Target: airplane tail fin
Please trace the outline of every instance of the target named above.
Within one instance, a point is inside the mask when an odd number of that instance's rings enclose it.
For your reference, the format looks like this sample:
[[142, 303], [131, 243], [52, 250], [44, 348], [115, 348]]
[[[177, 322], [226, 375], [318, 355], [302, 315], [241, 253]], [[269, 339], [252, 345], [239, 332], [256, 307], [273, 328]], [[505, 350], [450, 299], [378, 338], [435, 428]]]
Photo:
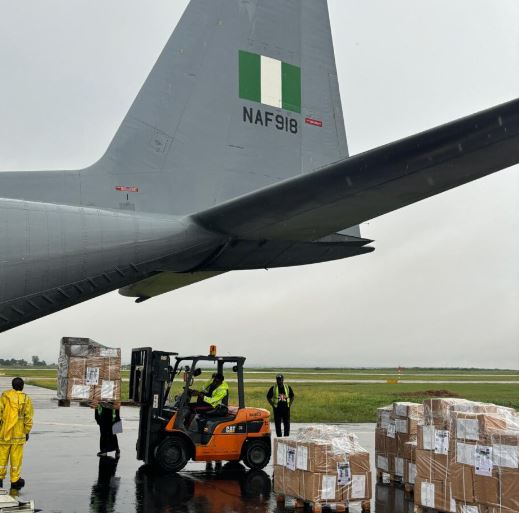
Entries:
[[121, 193], [128, 198], [133, 210], [182, 215], [198, 212], [228, 200], [294, 176], [314, 170], [348, 156], [329, 17], [327, 0], [192, 0], [134, 102], [103, 158], [83, 175], [82, 194], [90, 203], [99, 205], [99, 172], [110, 180], [110, 197], [102, 200], [104, 207], [120, 208]]

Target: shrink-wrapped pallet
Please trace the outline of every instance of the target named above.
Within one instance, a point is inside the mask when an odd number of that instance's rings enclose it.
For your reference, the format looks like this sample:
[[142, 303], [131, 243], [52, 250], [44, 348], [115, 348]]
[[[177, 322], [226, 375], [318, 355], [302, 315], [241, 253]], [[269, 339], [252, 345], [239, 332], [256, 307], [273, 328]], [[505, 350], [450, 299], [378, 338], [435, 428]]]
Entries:
[[338, 427], [323, 426], [300, 430], [294, 438], [275, 439], [274, 448], [274, 491], [279, 494], [297, 498], [312, 503], [347, 504], [371, 499], [372, 486], [369, 453], [361, 447], [356, 436]]
[[397, 402], [392, 405], [377, 409], [378, 416], [375, 440], [376, 466], [378, 473], [382, 475], [382, 479], [389, 481], [396, 481], [403, 482], [406, 474], [406, 466], [409, 471], [408, 463], [411, 461], [405, 459], [410, 454], [406, 452], [406, 444], [416, 441], [417, 432], [419, 424], [423, 422], [423, 404], [408, 402]]
[[[416, 459], [416, 468], [415, 501], [417, 505], [431, 508], [445, 512], [476, 513], [480, 508], [503, 507], [510, 513], [513, 511], [514, 491], [507, 486], [507, 496], [512, 498], [504, 500], [503, 491], [507, 480], [515, 480], [507, 470], [500, 473], [499, 468], [492, 460], [507, 461], [513, 460], [514, 449], [511, 448], [514, 442], [517, 447], [517, 436], [513, 432], [517, 422], [516, 412], [512, 409], [490, 404], [447, 398], [449, 399], [432, 399], [424, 401], [424, 425], [418, 427]], [[509, 469], [515, 476], [519, 489], [519, 465], [513, 469]], [[492, 513], [485, 509], [484, 513]]]
[[486, 413], [454, 413], [451, 426], [452, 446], [452, 471], [453, 493], [457, 506], [457, 512], [474, 513], [479, 510], [486, 513], [500, 512], [519, 513], [519, 418], [513, 410], [500, 408], [493, 405], [482, 405], [477, 411]]
[[87, 338], [79, 338], [65, 337], [61, 339], [60, 354], [58, 362], [58, 381], [57, 392], [58, 398], [62, 403], [70, 401], [87, 402], [92, 406], [100, 404], [108, 404], [119, 408], [121, 397], [121, 349], [107, 347]]

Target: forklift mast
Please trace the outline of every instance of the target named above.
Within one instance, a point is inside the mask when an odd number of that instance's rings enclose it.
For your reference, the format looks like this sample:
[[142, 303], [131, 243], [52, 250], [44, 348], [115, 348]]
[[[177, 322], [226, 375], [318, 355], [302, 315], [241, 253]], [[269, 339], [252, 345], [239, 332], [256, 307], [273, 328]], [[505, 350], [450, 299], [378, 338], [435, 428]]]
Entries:
[[163, 417], [163, 411], [172, 378], [173, 369], [171, 363], [171, 358], [175, 357], [178, 353], [160, 351], [155, 351], [149, 348], [137, 348], [132, 350], [129, 392], [129, 399], [140, 406], [140, 418], [137, 445], [137, 459], [150, 463], [153, 456], [151, 452], [158, 442], [163, 431], [163, 427], [169, 419]]

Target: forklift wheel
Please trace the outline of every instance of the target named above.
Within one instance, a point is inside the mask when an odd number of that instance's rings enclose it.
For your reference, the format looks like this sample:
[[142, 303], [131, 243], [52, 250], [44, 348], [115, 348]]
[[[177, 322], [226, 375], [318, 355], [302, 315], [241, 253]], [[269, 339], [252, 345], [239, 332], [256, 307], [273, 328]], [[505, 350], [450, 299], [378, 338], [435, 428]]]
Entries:
[[155, 456], [155, 460], [162, 469], [167, 472], [177, 472], [183, 469], [186, 465], [189, 459], [189, 452], [186, 442], [180, 438], [172, 436], [172, 437], [167, 438], [160, 443], [156, 449]]
[[261, 440], [248, 440], [244, 448], [243, 459], [244, 464], [251, 469], [263, 469], [269, 462], [271, 454], [270, 446]]

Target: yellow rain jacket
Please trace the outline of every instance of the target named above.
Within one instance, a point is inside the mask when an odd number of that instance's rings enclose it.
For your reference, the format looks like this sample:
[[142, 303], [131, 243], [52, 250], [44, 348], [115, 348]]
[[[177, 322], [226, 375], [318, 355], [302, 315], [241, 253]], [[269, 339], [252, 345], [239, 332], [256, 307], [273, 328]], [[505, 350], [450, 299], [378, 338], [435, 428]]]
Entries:
[[31, 399], [25, 393], [18, 391], [12, 389], [3, 393], [0, 399], [0, 444], [24, 444], [26, 441], [26, 435], [29, 434], [32, 428], [34, 411]]

